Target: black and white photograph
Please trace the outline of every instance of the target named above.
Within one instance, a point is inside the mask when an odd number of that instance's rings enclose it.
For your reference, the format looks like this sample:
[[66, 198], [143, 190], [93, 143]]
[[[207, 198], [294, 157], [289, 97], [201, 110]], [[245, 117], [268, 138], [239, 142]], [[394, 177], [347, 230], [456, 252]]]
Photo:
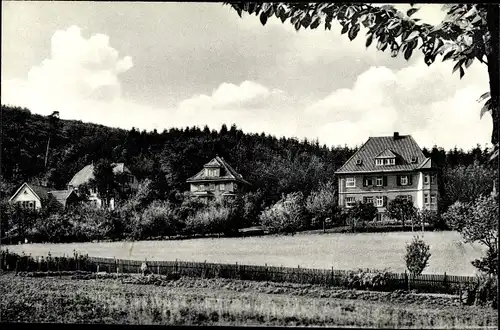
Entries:
[[0, 152], [0, 325], [115, 325], [301, 327], [421, 329], [498, 329], [498, 236], [499, 218], [500, 4], [490, 3], [414, 3], [294, 2], [2, 1]]

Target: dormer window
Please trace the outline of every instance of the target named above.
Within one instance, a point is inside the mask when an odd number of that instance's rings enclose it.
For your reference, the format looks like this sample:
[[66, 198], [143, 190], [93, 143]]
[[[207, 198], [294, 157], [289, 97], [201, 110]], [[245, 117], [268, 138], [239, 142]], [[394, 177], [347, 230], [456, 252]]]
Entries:
[[395, 158], [377, 158], [375, 161], [377, 166], [390, 165], [395, 165]]
[[217, 168], [207, 168], [206, 171], [206, 175], [210, 177], [218, 177], [219, 175], [219, 169]]
[[356, 165], [362, 165], [362, 159], [357, 159], [356, 161]]
[[415, 156], [411, 158], [411, 163], [417, 163], [418, 161], [418, 157], [415, 157]]

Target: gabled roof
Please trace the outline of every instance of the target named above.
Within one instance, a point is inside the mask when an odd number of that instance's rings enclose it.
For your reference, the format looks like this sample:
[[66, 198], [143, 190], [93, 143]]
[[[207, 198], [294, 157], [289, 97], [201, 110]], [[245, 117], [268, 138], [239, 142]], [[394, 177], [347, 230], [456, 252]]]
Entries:
[[[419, 168], [420, 164], [410, 162], [414, 156], [420, 159], [427, 159], [414, 139], [409, 135], [401, 135], [395, 138], [394, 136], [370, 137], [352, 157], [337, 171], [335, 173], [340, 174], [344, 173], [367, 172], [381, 172], [410, 171]], [[392, 153], [396, 158], [396, 165], [386, 166], [379, 166], [375, 165], [375, 159], [381, 155]], [[362, 161], [361, 165], [357, 165], [356, 162], [360, 158]]]
[[[73, 176], [73, 177], [68, 184], [68, 186], [78, 187], [82, 184], [87, 183], [94, 178], [94, 166], [92, 163], [91, 165], [87, 165]], [[130, 170], [122, 163], [113, 163], [113, 170], [114, 174], [127, 173], [131, 174]]]
[[395, 153], [388, 149], [385, 149], [385, 150], [378, 154], [375, 158], [392, 158], [396, 157]]
[[24, 187], [26, 187], [32, 191], [39, 199], [40, 200], [48, 198], [48, 193], [50, 189], [49, 188], [34, 184], [29, 184], [25, 182], [16, 190], [16, 191], [11, 197], [9, 200], [10, 201], [16, 197]]
[[220, 176], [208, 176], [203, 168], [201, 171], [200, 171], [195, 175], [189, 178], [186, 182], [190, 183], [191, 182], [214, 181], [238, 181], [247, 184], [251, 184], [243, 179], [242, 175], [236, 172], [223, 158], [217, 156], [209, 162], [204, 165], [204, 168], [213, 168], [217, 167], [221, 169]]
[[75, 190], [52, 190], [54, 191], [49, 191], [48, 194], [52, 195], [52, 197], [64, 207], [66, 206], [66, 203], [69, 197], [73, 194], [75, 194], [76, 197], [76, 193], [73, 191]]
[[431, 158], [425, 158], [423, 162], [418, 166], [418, 169], [429, 169], [433, 168], [432, 162]]

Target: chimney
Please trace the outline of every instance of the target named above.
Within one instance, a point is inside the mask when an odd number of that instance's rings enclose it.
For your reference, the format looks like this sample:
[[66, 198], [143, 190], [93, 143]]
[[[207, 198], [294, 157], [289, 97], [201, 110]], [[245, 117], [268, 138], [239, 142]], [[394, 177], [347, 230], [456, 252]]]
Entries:
[[399, 138], [399, 132], [394, 132], [393, 136], [394, 140], [400, 139]]

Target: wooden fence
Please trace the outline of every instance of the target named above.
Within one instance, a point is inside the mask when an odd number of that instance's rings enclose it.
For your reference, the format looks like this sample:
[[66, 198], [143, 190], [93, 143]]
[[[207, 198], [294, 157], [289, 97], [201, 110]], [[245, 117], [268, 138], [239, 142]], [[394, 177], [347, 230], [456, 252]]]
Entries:
[[[169, 261], [147, 261], [92, 257], [77, 255], [69, 257], [41, 257], [21, 256], [9, 253], [0, 253], [0, 264], [3, 271], [79, 271], [117, 273], [142, 273], [141, 266], [145, 261], [149, 272], [160, 275], [171, 275], [204, 278], [220, 278], [259, 281], [282, 282], [322, 285], [326, 286], [352, 288], [366, 288], [366, 284], [361, 277], [356, 277], [357, 271], [351, 271], [331, 269], [320, 269], [283, 267], [247, 265], [237, 263], [231, 264], [225, 264], [201, 262]], [[476, 277], [429, 274], [420, 275], [414, 278], [405, 273], [385, 273], [378, 272], [379, 276], [384, 276], [385, 283], [376, 288], [370, 286], [369, 288], [387, 291], [400, 290], [407, 290], [410, 283], [410, 289], [415, 289], [421, 292], [444, 293], [456, 293], [457, 289], [475, 280]]]

